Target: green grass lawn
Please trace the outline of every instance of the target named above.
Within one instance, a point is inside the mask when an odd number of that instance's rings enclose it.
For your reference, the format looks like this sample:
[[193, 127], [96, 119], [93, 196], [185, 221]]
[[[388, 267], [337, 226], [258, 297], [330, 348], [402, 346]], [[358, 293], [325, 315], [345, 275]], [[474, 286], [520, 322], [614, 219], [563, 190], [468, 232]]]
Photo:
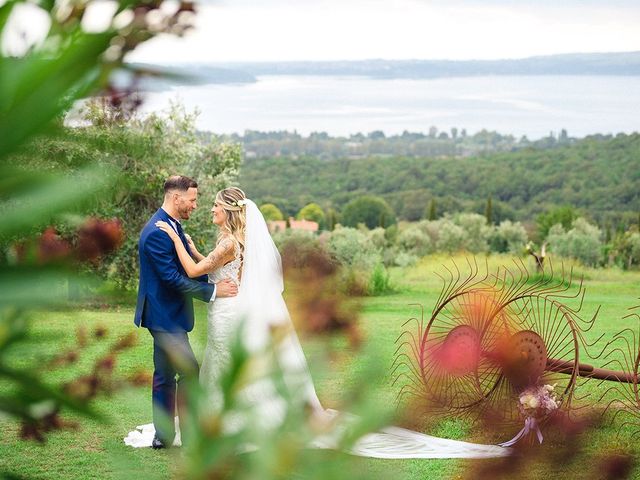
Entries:
[[[130, 478], [137, 474], [146, 478], [169, 478], [173, 472], [173, 455], [180, 455], [179, 451], [131, 450], [121, 440], [135, 425], [151, 422], [150, 386], [121, 388], [110, 395], [100, 395], [94, 402], [95, 409], [107, 419], [107, 423], [66, 415], [66, 419], [78, 421], [78, 428], [49, 433], [45, 445], [19, 439], [19, 426], [12, 420], [0, 417], [0, 469], [31, 478]], [[391, 404], [395, 399], [397, 388], [391, 386], [388, 369], [393, 360], [396, 339], [401, 332], [401, 324], [420, 311], [410, 304], [421, 303], [429, 316], [441, 288], [441, 282], [433, 271], [443, 271], [441, 264], [449, 261], [444, 257], [427, 257], [416, 267], [392, 270], [393, 294], [364, 300], [359, 326], [366, 340], [360, 350], [355, 350], [344, 337], [302, 339], [308, 359], [329, 358], [328, 364], [314, 371], [318, 393], [325, 407], [341, 408], [345, 396], [368, 365], [365, 359], [374, 356], [384, 366], [372, 383], [380, 387], [380, 401]], [[105, 353], [113, 342], [135, 330], [138, 340], [137, 345], [119, 355], [116, 367], [117, 378], [126, 378], [141, 370], [152, 371], [151, 338], [147, 331], [133, 327], [133, 307], [113, 306], [97, 310], [35, 312], [29, 340], [18, 344], [10, 351], [13, 366], [41, 365], [40, 373], [49, 383], [58, 384], [90, 372], [95, 360]], [[625, 273], [614, 270], [582, 270], [587, 290], [583, 310], [589, 318], [600, 304], [601, 310], [595, 329], [585, 335], [592, 341], [603, 333], [607, 339], [626, 326], [637, 328], [634, 318], [623, 320], [628, 308], [640, 303], [640, 273]], [[584, 440], [585, 451], [574, 458], [550, 464], [541, 458], [517, 475], [524, 478], [599, 478], [596, 471], [604, 450], [633, 448], [632, 434], [640, 428], [628, 427], [621, 429], [605, 426], [590, 432]], [[370, 478], [418, 479], [472, 477], [478, 463], [458, 460], [424, 460], [390, 461], [356, 459], [355, 465], [372, 473]], [[508, 438], [496, 438], [491, 431], [464, 421], [427, 422], [430, 433], [451, 438], [497, 442]], [[49, 363], [58, 353], [77, 348], [76, 329], [83, 325], [90, 334], [99, 326], [107, 332], [103, 339], [96, 339], [91, 334], [88, 345], [79, 351], [79, 361], [71, 367], [51, 368]], [[197, 323], [191, 341], [197, 356], [201, 357], [204, 348], [206, 315], [203, 304], [197, 305]], [[595, 399], [607, 387], [591, 381], [581, 389]], [[490, 261], [491, 268], [510, 263], [509, 258], [492, 256]], [[552, 437], [540, 447], [541, 452], [552, 452], [557, 446]], [[320, 355], [328, 348], [333, 352], [328, 356]], [[484, 466], [497, 462], [489, 460], [480, 462]], [[7, 386], [0, 383], [0, 396]]]

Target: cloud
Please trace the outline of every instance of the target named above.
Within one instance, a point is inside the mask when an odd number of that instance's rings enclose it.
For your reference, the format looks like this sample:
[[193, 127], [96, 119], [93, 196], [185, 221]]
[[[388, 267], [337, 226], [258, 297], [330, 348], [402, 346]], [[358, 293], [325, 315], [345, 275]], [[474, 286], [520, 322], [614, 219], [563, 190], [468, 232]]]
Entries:
[[392, 2], [380, 0], [273, 0], [269, 1], [223, 0], [204, 4], [198, 16], [198, 29], [183, 40], [159, 39], [151, 42], [134, 55], [135, 61], [176, 62], [283, 60], [325, 60], [379, 58], [448, 58], [455, 59], [520, 58], [528, 56], [571, 52], [640, 50], [640, 6], [636, 1], [612, 0], [606, 3], [587, 0], [566, 0], [560, 4], [547, 0], [520, 2], [505, 0], [397, 0]]

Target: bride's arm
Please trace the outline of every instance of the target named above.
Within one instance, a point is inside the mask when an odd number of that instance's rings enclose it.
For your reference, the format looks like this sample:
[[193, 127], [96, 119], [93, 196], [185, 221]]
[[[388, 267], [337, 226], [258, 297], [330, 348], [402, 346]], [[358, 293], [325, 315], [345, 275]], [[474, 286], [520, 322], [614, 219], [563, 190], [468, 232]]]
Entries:
[[191, 256], [198, 262], [202, 261], [205, 257], [205, 256], [200, 253], [197, 249], [190, 235], [189, 235], [185, 233], [185, 237], [187, 240], [189, 247], [191, 251]]
[[223, 239], [207, 257], [201, 256], [203, 259], [196, 263], [184, 246], [180, 238], [173, 228], [165, 222], [159, 221], [155, 225], [169, 235], [173, 242], [180, 261], [185, 271], [190, 278], [195, 278], [214, 271], [233, 258], [233, 242], [229, 239]]

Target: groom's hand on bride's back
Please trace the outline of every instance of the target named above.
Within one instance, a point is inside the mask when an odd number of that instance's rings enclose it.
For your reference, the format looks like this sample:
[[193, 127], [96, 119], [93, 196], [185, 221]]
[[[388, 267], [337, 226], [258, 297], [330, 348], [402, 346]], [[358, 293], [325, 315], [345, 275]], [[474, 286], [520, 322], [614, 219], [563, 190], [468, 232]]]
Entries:
[[216, 297], [231, 297], [236, 296], [238, 292], [238, 288], [236, 284], [230, 280], [226, 279], [221, 281], [216, 284]]

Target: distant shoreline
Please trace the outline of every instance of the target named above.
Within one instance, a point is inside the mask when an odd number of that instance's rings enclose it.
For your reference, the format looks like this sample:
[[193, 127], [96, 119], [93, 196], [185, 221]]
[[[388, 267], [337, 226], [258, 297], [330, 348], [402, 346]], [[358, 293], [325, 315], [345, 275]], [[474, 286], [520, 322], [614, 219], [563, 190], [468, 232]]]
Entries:
[[640, 76], [640, 52], [615, 52], [611, 53], [584, 53], [529, 57], [522, 59], [488, 60], [393, 60], [376, 59], [353, 61], [314, 61], [205, 63], [174, 65], [159, 68], [173, 74], [183, 74], [188, 71], [188, 79], [175, 79], [152, 82], [151, 90], [157, 90], [160, 85], [207, 84], [248, 84], [257, 82], [259, 76], [353, 76], [377, 79], [425, 79], [470, 77], [494, 75], [499, 76], [604, 75], [627, 76]]

